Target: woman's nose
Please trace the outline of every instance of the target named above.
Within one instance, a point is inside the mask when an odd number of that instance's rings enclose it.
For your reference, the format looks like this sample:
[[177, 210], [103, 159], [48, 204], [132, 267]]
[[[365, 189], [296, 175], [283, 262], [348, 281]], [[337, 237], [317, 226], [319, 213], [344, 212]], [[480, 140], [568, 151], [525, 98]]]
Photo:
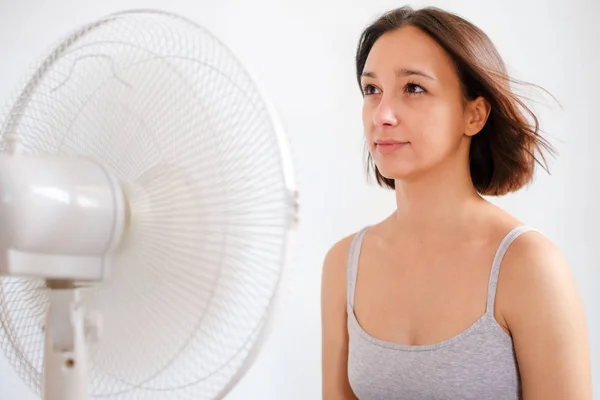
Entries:
[[394, 106], [392, 102], [384, 97], [382, 97], [381, 101], [375, 111], [373, 118], [373, 123], [378, 127], [382, 128], [386, 126], [396, 126], [398, 122], [397, 114]]

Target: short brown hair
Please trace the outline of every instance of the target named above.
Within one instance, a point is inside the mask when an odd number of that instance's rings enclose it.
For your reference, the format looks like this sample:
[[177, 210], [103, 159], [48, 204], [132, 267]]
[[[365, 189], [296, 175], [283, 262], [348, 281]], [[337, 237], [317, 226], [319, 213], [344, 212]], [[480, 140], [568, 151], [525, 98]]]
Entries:
[[[501, 57], [489, 37], [475, 25], [454, 14], [432, 7], [415, 10], [408, 6], [392, 10], [384, 14], [365, 29], [361, 35], [356, 55], [356, 72], [359, 85], [367, 57], [376, 40], [385, 33], [406, 26], [416, 27], [434, 39], [452, 58], [466, 98], [472, 100], [482, 95], [490, 104], [491, 110], [487, 122], [481, 131], [472, 138], [469, 157], [471, 179], [477, 191], [484, 195], [501, 195], [518, 190], [532, 180], [536, 161], [548, 172], [543, 150], [554, 155], [554, 149], [540, 134], [538, 118], [510, 88], [511, 80]], [[369, 153], [367, 161], [367, 174], [373, 167], [378, 185], [394, 189], [394, 180], [382, 176]], [[528, 115], [533, 122], [527, 120]]]

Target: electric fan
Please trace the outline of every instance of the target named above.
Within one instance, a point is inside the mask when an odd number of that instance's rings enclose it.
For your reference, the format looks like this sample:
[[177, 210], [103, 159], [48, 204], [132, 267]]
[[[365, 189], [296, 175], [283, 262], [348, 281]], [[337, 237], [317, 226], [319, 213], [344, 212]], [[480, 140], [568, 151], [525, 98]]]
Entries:
[[10, 363], [30, 387], [47, 400], [120, 399], [222, 399], [247, 369], [265, 336], [286, 261], [291, 233], [297, 218], [297, 197], [288, 145], [272, 107], [242, 65], [223, 44], [203, 28], [181, 16], [154, 10], [135, 10], [113, 14], [77, 29], [43, 58], [8, 109], [0, 129], [0, 343]]

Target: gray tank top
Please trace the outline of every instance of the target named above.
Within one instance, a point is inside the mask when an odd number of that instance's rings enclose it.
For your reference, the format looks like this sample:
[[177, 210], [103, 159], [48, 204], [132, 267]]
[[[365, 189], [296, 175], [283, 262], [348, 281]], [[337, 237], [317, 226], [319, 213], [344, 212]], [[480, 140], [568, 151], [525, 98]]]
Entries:
[[347, 298], [349, 344], [348, 365], [348, 376], [351, 387], [357, 397], [362, 400], [390, 400], [394, 399], [421, 400], [462, 400], [475, 399], [514, 400], [521, 399], [521, 388], [517, 362], [511, 337], [504, 331], [494, 318], [494, 304], [500, 266], [504, 255], [510, 245], [520, 234], [533, 229], [526, 227], [517, 227], [507, 234], [500, 244], [492, 264], [489, 282], [486, 312], [468, 328], [452, 338], [434, 344], [424, 345], [408, 345], [383, 341], [371, 336], [361, 328], [354, 313], [354, 294], [360, 250], [366, 227], [356, 234], [351, 245], [347, 268], [348, 285]]

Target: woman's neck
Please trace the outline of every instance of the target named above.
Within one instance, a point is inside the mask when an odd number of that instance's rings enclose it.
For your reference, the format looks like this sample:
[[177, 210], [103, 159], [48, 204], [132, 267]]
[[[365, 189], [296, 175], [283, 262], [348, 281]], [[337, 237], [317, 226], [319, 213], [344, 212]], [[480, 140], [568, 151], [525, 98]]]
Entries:
[[473, 218], [471, 217], [477, 208], [486, 202], [476, 191], [467, 170], [456, 168], [440, 168], [411, 180], [397, 180], [395, 190], [397, 207], [394, 220], [400, 230], [415, 235], [432, 238], [438, 236], [446, 237], [455, 234], [466, 226]]

